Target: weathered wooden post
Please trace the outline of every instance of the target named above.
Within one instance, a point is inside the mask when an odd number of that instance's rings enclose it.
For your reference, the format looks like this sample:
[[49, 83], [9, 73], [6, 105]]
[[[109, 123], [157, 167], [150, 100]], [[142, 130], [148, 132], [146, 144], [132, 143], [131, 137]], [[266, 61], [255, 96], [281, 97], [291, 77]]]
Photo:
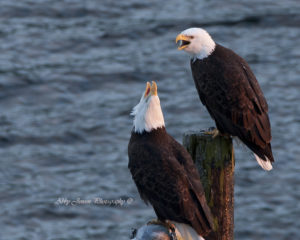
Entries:
[[215, 230], [212, 233], [205, 237], [206, 240], [233, 240], [234, 220], [234, 154], [232, 142], [232, 139], [228, 137], [218, 136], [214, 138], [210, 135], [206, 134], [202, 132], [189, 132], [184, 134], [183, 140], [183, 144], [191, 155], [198, 169], [205, 191], [207, 202], [211, 209], [214, 219]]

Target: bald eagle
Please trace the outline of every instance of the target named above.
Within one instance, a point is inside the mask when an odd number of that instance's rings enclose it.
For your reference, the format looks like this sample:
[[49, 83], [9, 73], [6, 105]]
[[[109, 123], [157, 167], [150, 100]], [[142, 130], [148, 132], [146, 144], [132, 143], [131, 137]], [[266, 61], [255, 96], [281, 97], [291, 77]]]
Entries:
[[128, 147], [129, 162], [128, 166], [138, 190], [141, 198], [147, 203], [151, 204], [159, 220], [163, 222], [168, 221], [175, 225], [182, 235], [185, 233], [196, 237], [183, 239], [203, 239], [199, 236], [206, 236], [212, 229], [212, 216], [206, 200], [199, 174], [190, 155], [183, 146], [167, 133], [157, 91], [157, 86], [155, 82], [152, 82], [152, 86], [148, 83], [139, 103], [133, 110], [132, 115], [134, 115], [134, 127], [131, 134], [131, 138]]
[[268, 171], [272, 169], [272, 162], [274, 162], [271, 146], [271, 129], [268, 114], [268, 106], [261, 89], [254, 75], [246, 61], [231, 50], [215, 43], [209, 34], [204, 30], [200, 28], [190, 28], [180, 33], [176, 38], [176, 43], [179, 42], [178, 50], [183, 50], [192, 56], [190, 63], [195, 84], [201, 101], [206, 107], [210, 115], [215, 121], [218, 132], [222, 134], [227, 134], [238, 137], [254, 154], [257, 161], [262, 168]]

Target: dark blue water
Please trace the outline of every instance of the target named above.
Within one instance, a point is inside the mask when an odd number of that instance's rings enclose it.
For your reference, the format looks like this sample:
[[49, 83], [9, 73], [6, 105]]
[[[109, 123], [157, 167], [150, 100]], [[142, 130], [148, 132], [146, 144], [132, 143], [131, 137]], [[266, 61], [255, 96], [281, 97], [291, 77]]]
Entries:
[[[188, 27], [199, 26], [207, 29], [217, 42], [233, 49], [247, 60], [255, 73], [268, 100], [272, 127], [274, 156], [276, 161], [273, 172], [267, 173], [262, 171], [249, 150], [236, 144], [235, 225], [235, 239], [280, 239], [298, 239], [300, 235], [300, 85], [300, 4], [298, 0], [280, 1], [263, 0], [247, 1], [147, 1], [130, 0], [121, 2], [88, 0], [57, 0], [19, 1], [1, 0], [0, 5], [0, 132], [0, 214], [0, 240], [81, 239], [128, 239], [132, 228], [137, 227], [154, 217], [154, 212], [141, 201], [127, 168], [127, 146], [133, 122], [129, 114], [133, 106], [138, 102], [147, 81], [156, 80], [168, 131], [180, 141], [185, 131], [202, 129], [214, 125], [206, 110], [199, 102], [190, 71], [188, 56], [176, 50], [174, 39], [179, 32]], [[94, 201], [99, 198], [98, 203], [81, 203], [78, 199]], [[121, 199], [127, 202], [114, 202], [110, 201]], [[67, 205], [67, 200], [74, 202]]]

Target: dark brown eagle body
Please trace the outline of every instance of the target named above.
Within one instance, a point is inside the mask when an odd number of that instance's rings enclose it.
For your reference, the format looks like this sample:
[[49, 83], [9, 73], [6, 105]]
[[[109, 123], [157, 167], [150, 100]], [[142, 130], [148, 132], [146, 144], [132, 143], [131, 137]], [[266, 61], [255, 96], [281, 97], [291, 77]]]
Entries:
[[195, 166], [191, 157], [182, 145], [181, 145], [166, 132], [165, 128], [159, 128], [150, 132], [144, 132], [141, 134], [133, 132], [132, 133], [128, 148], [129, 162], [128, 166], [141, 197], [146, 202], [152, 205], [157, 216], [161, 221], [168, 220], [188, 224], [193, 227], [199, 235], [204, 236], [208, 234], [212, 228], [212, 218], [209, 207], [207, 205], [203, 188], [201, 183], [199, 174]]
[[265, 156], [272, 162], [274, 161], [271, 148], [271, 129], [268, 114], [268, 106], [261, 89], [253, 73], [245, 60], [230, 50], [220, 45], [216, 44], [215, 50], [208, 57], [201, 59], [191, 60], [191, 67], [194, 80], [201, 102], [206, 106], [211, 116], [215, 121], [218, 129], [221, 133], [225, 133], [236, 136], [258, 156], [262, 159], [266, 160]]

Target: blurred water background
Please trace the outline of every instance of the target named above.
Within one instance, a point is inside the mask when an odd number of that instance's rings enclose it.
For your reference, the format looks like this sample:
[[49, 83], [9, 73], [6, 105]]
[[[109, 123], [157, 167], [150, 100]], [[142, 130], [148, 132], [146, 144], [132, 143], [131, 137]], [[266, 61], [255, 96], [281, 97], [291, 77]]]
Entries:
[[[138, 103], [147, 81], [156, 80], [165, 117], [168, 132], [181, 142], [184, 131], [202, 129], [214, 125], [205, 108], [200, 104], [191, 75], [188, 56], [176, 50], [174, 39], [179, 32], [186, 28], [196, 26], [206, 28], [217, 42], [233, 49], [247, 60], [258, 78], [269, 104], [269, 111], [272, 127], [274, 156], [276, 161], [273, 172], [265, 173], [257, 164], [252, 154], [244, 147], [236, 144], [235, 223], [235, 238], [241, 240], [300, 239], [300, 80], [300, 0], [275, 1], [271, 0], [187, 1], [172, 1], [46, 0], [0, 0], [0, 153], [1, 157], [0, 172], [0, 240], [83, 239], [128, 239], [132, 228], [138, 227], [155, 216], [151, 208], [146, 206], [140, 199], [127, 167], [127, 146], [133, 122], [129, 114], [133, 106]], [[76, 202], [70, 207], [63, 199], [68, 200], [91, 200], [98, 198], [107, 200], [126, 199], [124, 206], [111, 206], [103, 204], [85, 204]]]

